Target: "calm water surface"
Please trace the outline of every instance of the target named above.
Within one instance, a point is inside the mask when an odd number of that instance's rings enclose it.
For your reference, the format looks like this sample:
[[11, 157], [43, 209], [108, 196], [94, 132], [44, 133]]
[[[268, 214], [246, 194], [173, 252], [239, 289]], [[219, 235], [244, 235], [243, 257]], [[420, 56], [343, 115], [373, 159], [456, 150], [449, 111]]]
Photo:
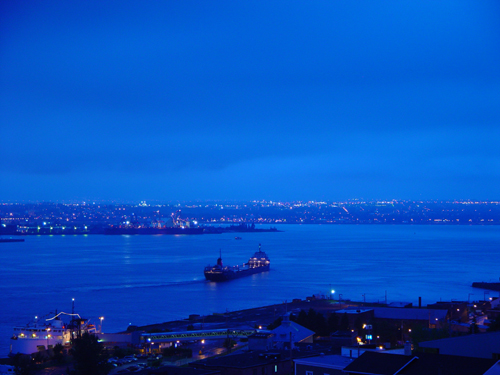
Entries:
[[[141, 325], [185, 318], [190, 314], [207, 314], [280, 303], [315, 294], [327, 294], [331, 287], [344, 299], [361, 300], [364, 293], [367, 301], [383, 301], [387, 292], [388, 301], [407, 301], [416, 304], [420, 295], [424, 304], [451, 299], [470, 300], [484, 298], [483, 291], [469, 287], [473, 281], [497, 281], [500, 275], [496, 261], [500, 250], [500, 226], [464, 226], [284, 225], [281, 233], [256, 233], [240, 234], [244, 239], [236, 241], [233, 234], [190, 236], [29, 236], [24, 243], [0, 243], [0, 292], [3, 297], [0, 309], [0, 356], [6, 356], [13, 325], [24, 325], [36, 315], [43, 315], [54, 310], [71, 312], [71, 299], [75, 298], [75, 310], [97, 324], [99, 316], [104, 316], [103, 332], [115, 332], [125, 330], [129, 324]], [[215, 263], [220, 248], [224, 263], [233, 265], [245, 262], [258, 248], [260, 242], [271, 260], [271, 271], [224, 283], [209, 283], [203, 278], [203, 267]]]

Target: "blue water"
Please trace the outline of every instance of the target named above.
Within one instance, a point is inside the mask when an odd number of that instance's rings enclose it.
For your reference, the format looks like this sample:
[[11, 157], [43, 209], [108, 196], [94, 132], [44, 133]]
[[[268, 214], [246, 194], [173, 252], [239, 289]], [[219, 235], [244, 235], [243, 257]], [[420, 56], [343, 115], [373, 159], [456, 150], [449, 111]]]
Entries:
[[[0, 356], [6, 356], [13, 325], [24, 325], [36, 315], [42, 315], [55, 310], [71, 312], [71, 299], [75, 297], [75, 310], [97, 324], [99, 316], [104, 316], [103, 332], [115, 332], [125, 330], [129, 324], [142, 325], [186, 318], [191, 314], [208, 314], [279, 303], [316, 294], [328, 294], [332, 287], [343, 299], [362, 300], [364, 294], [367, 301], [384, 301], [386, 292], [388, 301], [407, 301], [416, 304], [420, 295], [424, 304], [451, 299], [483, 299], [483, 291], [469, 287], [473, 281], [497, 281], [500, 275], [497, 262], [500, 246], [500, 226], [464, 226], [284, 225], [281, 233], [254, 233], [240, 234], [244, 239], [236, 241], [233, 234], [189, 236], [31, 236], [23, 243], [0, 243], [0, 293], [2, 300], [0, 311]], [[271, 260], [271, 271], [224, 283], [211, 283], [204, 280], [203, 269], [207, 264], [214, 264], [221, 248], [224, 264], [242, 264], [258, 249], [259, 242]]]

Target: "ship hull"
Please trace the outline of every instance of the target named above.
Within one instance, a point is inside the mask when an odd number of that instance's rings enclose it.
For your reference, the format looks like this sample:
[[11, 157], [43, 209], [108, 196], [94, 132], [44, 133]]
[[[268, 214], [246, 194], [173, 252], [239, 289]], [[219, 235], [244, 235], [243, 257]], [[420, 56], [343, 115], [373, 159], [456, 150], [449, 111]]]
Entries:
[[269, 271], [270, 266], [261, 266], [263, 267], [258, 267], [239, 270], [234, 271], [232, 270], [228, 271], [216, 272], [205, 271], [204, 275], [207, 280], [217, 282], [226, 281], [243, 277], [258, 273]]

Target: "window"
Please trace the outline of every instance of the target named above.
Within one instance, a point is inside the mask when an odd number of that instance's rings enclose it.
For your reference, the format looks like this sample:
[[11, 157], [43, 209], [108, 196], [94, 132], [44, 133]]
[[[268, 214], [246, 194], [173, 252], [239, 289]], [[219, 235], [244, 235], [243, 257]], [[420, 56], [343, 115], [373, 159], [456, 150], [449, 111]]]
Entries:
[[278, 372], [278, 365], [275, 365], [275, 373]]

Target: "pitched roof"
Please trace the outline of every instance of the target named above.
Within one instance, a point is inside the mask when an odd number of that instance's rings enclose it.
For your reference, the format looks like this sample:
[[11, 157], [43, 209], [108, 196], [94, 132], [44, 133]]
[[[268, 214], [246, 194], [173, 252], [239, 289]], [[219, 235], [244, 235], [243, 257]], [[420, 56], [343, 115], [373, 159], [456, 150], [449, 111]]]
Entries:
[[163, 366], [157, 369], [145, 369], [137, 373], [139, 374], [158, 375], [211, 375], [220, 374], [220, 370], [201, 369], [197, 369], [190, 367], [167, 366]]
[[408, 356], [375, 352], [366, 352], [344, 369], [344, 371], [351, 374], [380, 375], [419, 375], [423, 374], [428, 375], [483, 375], [497, 363], [497, 360], [449, 355], [445, 355], [426, 353], [419, 353], [413, 356]]
[[[241, 369], [254, 367], [272, 363], [276, 363], [290, 360], [290, 350], [274, 350], [272, 351], [256, 351], [240, 352], [220, 357], [216, 357], [206, 358], [190, 365], [194, 366], [198, 368], [202, 366], [205, 368], [237, 368]], [[293, 358], [302, 358], [319, 355], [317, 352], [305, 352], [293, 351]]]
[[462, 336], [455, 337], [423, 342], [419, 344], [420, 347], [431, 348], [439, 348], [439, 352], [442, 354], [454, 354], [472, 357], [485, 358], [491, 359], [493, 353], [500, 353], [500, 332], [492, 332], [490, 333], [486, 333]]
[[275, 334], [274, 341], [279, 341], [290, 342], [290, 333], [294, 342], [299, 342], [315, 334], [314, 332], [292, 321], [284, 319], [281, 325], [273, 330], [271, 332]]
[[293, 361], [298, 364], [321, 368], [341, 369], [342, 370], [348, 365], [353, 362], [351, 358], [340, 355], [321, 355], [317, 356], [299, 359]]
[[492, 359], [477, 358], [452, 355], [435, 354], [427, 353], [418, 353], [414, 358], [418, 359], [410, 365], [404, 368], [398, 375], [419, 375], [423, 374], [430, 375], [482, 375], [492, 367], [494, 366], [497, 361]]
[[380, 353], [374, 352], [365, 352], [344, 369], [345, 372], [353, 374], [363, 374], [386, 375], [394, 375], [413, 360], [414, 357], [395, 354]]

